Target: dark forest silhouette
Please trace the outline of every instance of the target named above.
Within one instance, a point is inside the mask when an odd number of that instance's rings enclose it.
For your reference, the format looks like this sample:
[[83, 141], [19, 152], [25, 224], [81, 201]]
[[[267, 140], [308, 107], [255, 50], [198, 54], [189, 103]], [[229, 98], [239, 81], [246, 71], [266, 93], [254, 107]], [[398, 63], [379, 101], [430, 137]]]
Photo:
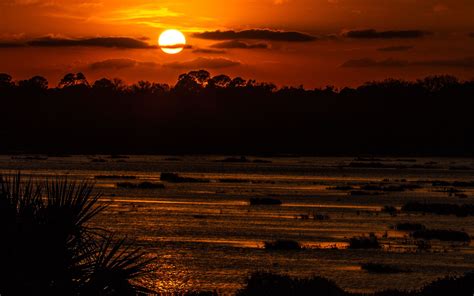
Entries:
[[277, 87], [271, 83], [264, 83], [221, 75], [211, 76], [209, 72], [201, 70], [180, 75], [175, 86], [144, 81], [128, 86], [118, 79], [101, 79], [90, 84], [82, 73], [65, 75], [57, 87], [48, 88], [48, 82], [44, 77], [36, 76], [30, 79], [14, 82], [9, 74], [0, 74], [0, 138], [0, 153], [26, 152], [33, 153], [236, 153], [271, 154], [288, 153], [334, 155], [349, 154], [474, 155], [474, 81], [460, 81], [452, 76], [432, 76], [412, 82], [392, 79], [376, 82], [369, 82], [356, 88], [345, 88], [337, 90], [333, 87], [309, 90], [302, 87]]

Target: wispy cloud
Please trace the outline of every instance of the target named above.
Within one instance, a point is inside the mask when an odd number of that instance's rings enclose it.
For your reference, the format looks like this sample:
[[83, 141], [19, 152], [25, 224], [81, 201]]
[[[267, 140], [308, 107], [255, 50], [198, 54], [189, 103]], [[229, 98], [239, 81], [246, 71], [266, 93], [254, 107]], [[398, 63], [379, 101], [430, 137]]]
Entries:
[[451, 59], [442, 59], [426, 60], [412, 61], [393, 59], [387, 59], [378, 61], [370, 58], [356, 59], [346, 61], [341, 67], [352, 68], [383, 68], [400, 67], [419, 66], [439, 68], [474, 68], [474, 57], [465, 57], [467, 58]]
[[152, 62], [143, 62], [132, 59], [107, 59], [109, 60], [105, 60], [92, 63], [89, 65], [89, 69], [94, 70], [116, 70], [141, 66], [150, 67], [157, 67], [160, 65], [159, 64]]
[[69, 38], [53, 36], [44, 37], [30, 40], [8, 40], [0, 41], [0, 47], [20, 47], [24, 46], [37, 47], [74, 47], [78, 46], [87, 47], [100, 47], [111, 48], [134, 49], [153, 49], [158, 48], [158, 46], [150, 45], [145, 41], [128, 37], [105, 37], [83, 38]]
[[268, 44], [264, 43], [257, 43], [251, 44], [236, 40], [230, 40], [211, 45], [212, 48], [229, 49], [266, 49], [268, 48]]
[[253, 40], [281, 41], [294, 42], [308, 42], [317, 40], [317, 37], [307, 34], [299, 32], [285, 31], [278, 31], [263, 29], [250, 29], [252, 30], [235, 31], [231, 30], [227, 31], [209, 31], [198, 33], [194, 33], [193, 36], [197, 38], [203, 39], [214, 40], [246, 40], [244, 39]]
[[211, 49], [203, 48], [198, 48], [194, 50], [193, 49], [193, 53], [202, 54], [223, 54], [227, 52], [224, 50]]
[[345, 37], [357, 39], [412, 39], [421, 38], [431, 34], [432, 33], [419, 30], [405, 30], [397, 31], [393, 30], [387, 31], [379, 31], [372, 29], [368, 29], [366, 30], [354, 30], [346, 32], [343, 34]]
[[177, 69], [190, 69], [188, 70], [197, 69], [216, 69], [233, 67], [238, 66], [241, 64], [240, 62], [224, 58], [205, 58], [199, 57], [199, 58], [192, 60], [179, 62], [175, 62], [163, 64], [164, 67], [172, 68]]
[[406, 51], [410, 50], [414, 48], [414, 46], [387, 46], [389, 47], [384, 47], [376, 49], [379, 51], [388, 52]]

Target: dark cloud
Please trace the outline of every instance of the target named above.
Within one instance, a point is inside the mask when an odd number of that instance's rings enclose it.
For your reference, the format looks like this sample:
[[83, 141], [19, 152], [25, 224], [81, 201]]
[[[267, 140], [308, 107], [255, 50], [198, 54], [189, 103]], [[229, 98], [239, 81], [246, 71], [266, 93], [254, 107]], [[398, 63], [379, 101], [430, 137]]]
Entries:
[[193, 36], [197, 38], [212, 40], [237, 40], [242, 39], [261, 40], [276, 41], [299, 42], [309, 42], [318, 39], [314, 36], [298, 32], [281, 31], [277, 31], [261, 29], [253, 29], [251, 30], [235, 31], [229, 30], [231, 31], [209, 31], [198, 33], [194, 33]]
[[474, 68], [474, 57], [467, 57], [469, 58], [453, 59], [443, 59], [435, 60], [415, 61], [411, 62], [406, 60], [388, 59], [378, 61], [368, 58], [360, 59], [356, 59], [350, 60], [345, 62], [341, 67], [354, 68], [376, 68], [381, 67], [385, 68], [396, 67], [421, 66], [425, 67], [448, 68]]
[[230, 41], [225, 41], [218, 43], [214, 44], [211, 46], [212, 48], [229, 49], [267, 49], [268, 45], [265, 43], [258, 43], [250, 44], [237, 40], [228, 40]]
[[474, 38], [474, 32], [470, 33], [469, 32], [469, 36], [472, 38]]
[[388, 59], [380, 61], [377, 61], [369, 58], [366, 58], [362, 59], [355, 59], [347, 61], [341, 66], [344, 67], [352, 68], [379, 67], [403, 67], [409, 65], [409, 62], [407, 61], [392, 59]]
[[16, 42], [1, 42], [0, 40], [0, 48], [12, 48], [21, 47], [25, 46], [25, 44]]
[[415, 47], [411, 46], [391, 46], [387, 47], [379, 48], [378, 51], [391, 52], [403, 51], [407, 51], [412, 49]]
[[69, 47], [74, 46], [97, 47], [117, 48], [134, 49], [141, 49], [156, 48], [156, 46], [151, 46], [147, 43], [141, 40], [136, 39], [127, 37], [103, 37], [80, 39], [69, 39], [63, 38], [45, 37], [25, 42], [28, 46], [49, 47]]
[[203, 49], [198, 48], [198, 49], [193, 50], [193, 53], [212, 54], [223, 54], [227, 52], [225, 50], [209, 49], [201, 48]]
[[377, 31], [373, 29], [369, 29], [367, 30], [355, 30], [347, 32], [343, 35], [349, 38], [360, 39], [394, 39], [398, 38], [403, 39], [412, 39], [421, 38], [427, 35], [429, 35], [432, 33], [419, 30], [414, 30], [392, 31]]
[[127, 68], [130, 68], [140, 66], [144, 66], [151, 67], [158, 66], [158, 64], [151, 62], [141, 62], [131, 59], [107, 59], [109, 60], [105, 60], [96, 62], [90, 64], [89, 67], [92, 70], [107, 70], [111, 69], [116, 70]]
[[452, 59], [428, 60], [426, 61], [418, 61], [411, 64], [415, 65], [424, 66], [437, 67], [441, 67], [462, 68], [474, 68], [474, 57], [466, 57], [468, 58]]
[[188, 61], [167, 63], [162, 66], [177, 69], [215, 69], [232, 67], [240, 65], [242, 63], [224, 58], [203, 58], [201, 57], [196, 59]]

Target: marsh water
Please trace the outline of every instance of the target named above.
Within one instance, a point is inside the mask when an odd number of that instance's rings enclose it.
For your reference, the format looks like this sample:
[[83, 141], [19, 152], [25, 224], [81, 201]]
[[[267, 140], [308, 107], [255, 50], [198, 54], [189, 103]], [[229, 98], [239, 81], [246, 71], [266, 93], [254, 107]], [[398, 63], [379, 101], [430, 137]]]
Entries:
[[[68, 175], [70, 179], [88, 179], [96, 182], [96, 189], [102, 193], [101, 200], [110, 206], [94, 220], [93, 224], [114, 231], [119, 236], [125, 235], [156, 258], [155, 280], [149, 280], [148, 286], [163, 292], [194, 290], [216, 290], [224, 294], [231, 294], [242, 286], [249, 273], [256, 271], [269, 271], [301, 277], [319, 275], [332, 279], [347, 290], [368, 292], [388, 288], [412, 289], [448, 274], [458, 274], [474, 269], [474, 244], [433, 240], [429, 250], [420, 250], [409, 233], [395, 230], [394, 226], [400, 222], [418, 222], [431, 229], [462, 230], [474, 236], [474, 216], [458, 217], [454, 215], [417, 214], [400, 212], [394, 215], [382, 211], [383, 206], [390, 205], [399, 208], [408, 201], [472, 204], [474, 199], [474, 187], [450, 185], [455, 181], [474, 182], [474, 160], [457, 158], [392, 158], [370, 159], [298, 157], [255, 157], [228, 159], [222, 156], [59, 156], [39, 157], [2, 155], [0, 159], [0, 171], [5, 174], [21, 170], [23, 174], [41, 179], [61, 175]], [[375, 233], [383, 247], [377, 250], [355, 250], [347, 248], [349, 238]], [[263, 248], [265, 240], [289, 239], [299, 241], [305, 247], [301, 250], [268, 251]], [[398, 267], [403, 271], [393, 274], [371, 273], [361, 269], [361, 263], [387, 263]], [[145, 181], [163, 183], [165, 188], [147, 189], [117, 187], [120, 182], [140, 183]], [[173, 172], [199, 181], [174, 183], [160, 180], [161, 172]], [[282, 205], [249, 205], [249, 198], [268, 197], [280, 200]], [[400, 186], [401, 190], [375, 190], [379, 188]], [[318, 215], [330, 219], [317, 219]]]

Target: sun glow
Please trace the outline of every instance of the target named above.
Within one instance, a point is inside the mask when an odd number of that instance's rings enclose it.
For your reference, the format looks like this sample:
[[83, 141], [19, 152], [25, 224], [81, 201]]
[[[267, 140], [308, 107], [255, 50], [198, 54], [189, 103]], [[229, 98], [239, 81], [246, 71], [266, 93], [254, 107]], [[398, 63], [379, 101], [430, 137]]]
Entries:
[[164, 52], [168, 54], [176, 54], [180, 52], [184, 49], [186, 42], [185, 36], [179, 31], [177, 30], [171, 29], [163, 32], [160, 36], [158, 40], [158, 43], [160, 47], [163, 51]]

